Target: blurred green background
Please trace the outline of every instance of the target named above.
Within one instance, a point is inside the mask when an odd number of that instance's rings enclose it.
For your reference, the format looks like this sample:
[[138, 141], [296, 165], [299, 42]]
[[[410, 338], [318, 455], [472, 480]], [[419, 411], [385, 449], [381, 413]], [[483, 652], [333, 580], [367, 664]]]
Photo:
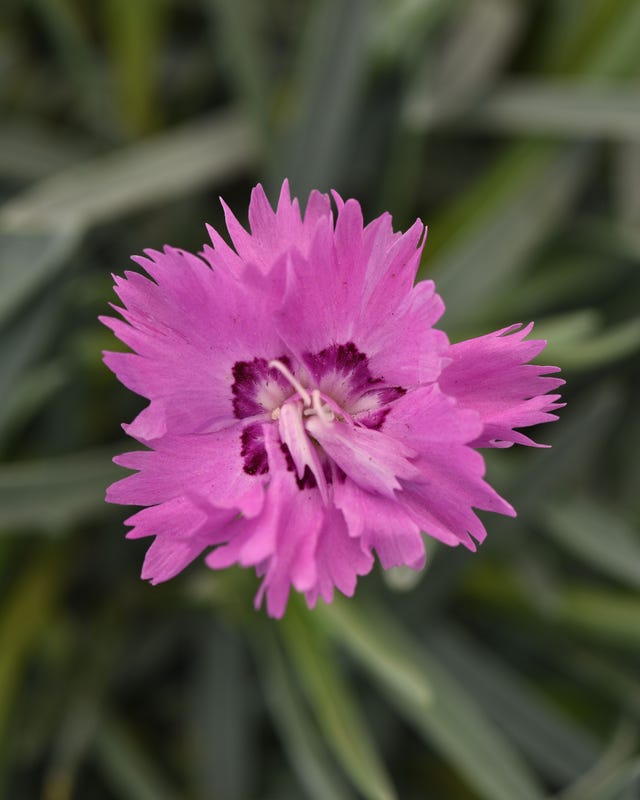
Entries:
[[[390, 800], [633, 800], [640, 797], [640, 269], [640, 4], [635, 0], [145, 0], [2, 0], [0, 18], [0, 795], [13, 800], [296, 800]], [[449, 309], [442, 324], [454, 340], [532, 318], [550, 343], [543, 361], [563, 366], [568, 404], [559, 422], [535, 434], [554, 449], [489, 452], [489, 477], [520, 511], [517, 521], [486, 517], [489, 539], [476, 555], [428, 544], [429, 565], [418, 577], [377, 571], [361, 581], [355, 598], [309, 613], [296, 601], [280, 624], [251, 609], [257, 581], [251, 572], [212, 573], [199, 563], [169, 583], [152, 589], [138, 579], [146, 543], [124, 541], [125, 509], [103, 504], [104, 487], [120, 473], [109, 458], [126, 448], [120, 426], [144, 406], [101, 365], [100, 352], [116, 344], [95, 319], [112, 299], [110, 272], [127, 270], [129, 254], [168, 243], [197, 251], [205, 238], [204, 221], [223, 228], [218, 193], [244, 218], [251, 185], [261, 179], [272, 196], [286, 174], [301, 197], [313, 186], [359, 198], [367, 218], [388, 209], [400, 229], [419, 216], [431, 227], [421, 275], [434, 277]]]

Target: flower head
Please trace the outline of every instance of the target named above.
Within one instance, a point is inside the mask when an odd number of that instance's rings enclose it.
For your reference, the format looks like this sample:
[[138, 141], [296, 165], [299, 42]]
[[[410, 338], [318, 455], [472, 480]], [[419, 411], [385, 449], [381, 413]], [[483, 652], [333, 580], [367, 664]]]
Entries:
[[262, 579], [256, 602], [265, 596], [269, 615], [282, 616], [292, 585], [313, 606], [319, 596], [329, 603], [335, 588], [351, 596], [358, 576], [371, 571], [375, 552], [384, 568], [403, 564], [420, 570], [426, 557], [421, 531], [447, 544], [474, 548], [487, 534], [474, 508], [513, 516], [516, 512], [484, 480], [484, 461], [475, 448], [535, 443], [516, 429], [555, 419], [559, 395], [551, 394], [563, 381], [547, 375], [558, 369], [527, 364], [544, 348], [544, 341], [525, 339], [532, 328], [518, 325], [452, 346], [443, 332], [433, 327], [445, 309], [430, 280], [413, 285], [424, 242], [424, 227], [419, 220], [405, 233], [394, 233], [388, 213], [364, 226], [359, 203], [334, 195], [335, 216], [328, 196], [313, 191], [303, 216], [285, 181], [274, 213], [260, 185], [253, 190], [249, 211], [250, 234], [224, 205], [231, 248], [214, 229], [200, 256], [169, 247], [134, 259], [150, 277], [132, 271], [115, 278], [121, 318], [102, 318], [133, 353], [106, 352], [105, 362], [126, 386], [151, 402], [124, 430], [148, 449], [119, 455], [115, 462], [136, 472], [109, 487], [109, 502], [146, 506], [127, 520], [130, 537], [154, 536], [141, 575], [155, 584], [173, 577], [207, 549], [207, 566], [218, 569], [237, 564], [254, 567]]

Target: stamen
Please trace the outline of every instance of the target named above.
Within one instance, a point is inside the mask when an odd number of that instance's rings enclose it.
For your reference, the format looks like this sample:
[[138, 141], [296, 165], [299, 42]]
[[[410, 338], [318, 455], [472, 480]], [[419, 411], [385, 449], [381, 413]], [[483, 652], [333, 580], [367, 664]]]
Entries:
[[312, 393], [313, 408], [318, 416], [323, 422], [328, 423], [332, 422], [335, 417], [334, 413], [331, 408], [323, 403], [320, 393], [318, 389], [314, 389]]
[[280, 361], [276, 359], [269, 362], [269, 367], [277, 369], [289, 382], [300, 396], [306, 406], [310, 406], [312, 402], [310, 395], [306, 390], [285, 365]]

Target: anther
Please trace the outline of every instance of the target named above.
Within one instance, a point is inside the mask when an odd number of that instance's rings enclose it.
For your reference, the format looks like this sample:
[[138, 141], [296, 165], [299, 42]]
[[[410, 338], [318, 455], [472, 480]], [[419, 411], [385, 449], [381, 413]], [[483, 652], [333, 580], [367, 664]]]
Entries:
[[332, 422], [335, 418], [334, 412], [332, 410], [328, 405], [324, 405], [318, 389], [313, 389], [312, 396], [313, 408], [318, 417], [324, 422], [327, 423]]

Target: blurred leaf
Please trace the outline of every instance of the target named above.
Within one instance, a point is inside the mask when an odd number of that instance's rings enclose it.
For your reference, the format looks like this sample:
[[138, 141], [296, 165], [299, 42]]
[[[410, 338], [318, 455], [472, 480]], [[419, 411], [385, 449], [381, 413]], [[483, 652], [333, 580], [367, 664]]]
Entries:
[[583, 637], [608, 645], [615, 645], [635, 652], [640, 645], [640, 598], [637, 593], [627, 592], [617, 589], [608, 590], [593, 586], [572, 584], [565, 580], [552, 586], [542, 596], [537, 587], [528, 586], [509, 568], [493, 566], [477, 567], [467, 579], [465, 586], [474, 602], [480, 600], [491, 606], [493, 615], [519, 620], [521, 625], [527, 621], [531, 624], [553, 624], [560, 630], [570, 629]]
[[[567, 212], [587, 176], [593, 157], [592, 151], [586, 146], [564, 147], [525, 140], [510, 147], [501, 159], [456, 202], [441, 219], [433, 221], [429, 253], [436, 255], [435, 263], [427, 261], [427, 269], [436, 271], [440, 290], [446, 302], [448, 325], [455, 325], [479, 312], [484, 299], [490, 297], [504, 279], [518, 274], [526, 259], [548, 236]], [[640, 35], [640, 5], [629, 9], [628, 0], [612, 2], [613, 20], [611, 26], [599, 28], [597, 38], [590, 37], [576, 45], [571, 58], [563, 61], [562, 71], [571, 71], [574, 62], [582, 61], [585, 73], [602, 76], [632, 73], [638, 62], [637, 48], [633, 51], [625, 46], [629, 37]]]
[[169, 6], [167, 0], [137, 0], [133, 3], [126, 0], [108, 0], [102, 4], [106, 20], [106, 27], [109, 37], [109, 46], [112, 56], [110, 64], [115, 76], [115, 86], [122, 117], [128, 130], [137, 135], [150, 131], [157, 126], [159, 109], [156, 100], [156, 84], [159, 88], [161, 75], [156, 72], [160, 63], [159, 57]]
[[[18, 316], [13, 319], [9, 325], [1, 329], [2, 335], [0, 341], [0, 397], [10, 398], [14, 385], [51, 340], [51, 334], [54, 322], [59, 312], [59, 295], [53, 290], [39, 301], [33, 303]], [[0, 409], [0, 420], [4, 419], [5, 413]]]
[[377, 4], [371, 38], [373, 52], [381, 58], [391, 61], [403, 59], [413, 67], [414, 60], [422, 51], [426, 34], [444, 17], [449, 16], [460, 4], [460, 0], [385, 0]]
[[567, 588], [558, 598], [555, 614], [558, 620], [562, 623], [578, 629], [605, 642], [615, 642], [623, 646], [637, 649], [640, 645], [640, 596], [636, 593], [628, 593], [616, 590], [608, 591], [590, 587]]
[[598, 787], [589, 788], [588, 793], [581, 796], [580, 800], [636, 800], [640, 793], [640, 759], [635, 758], [632, 762], [625, 764], [614, 773], [603, 780]]
[[558, 796], [558, 800], [635, 800], [640, 783], [640, 761], [636, 755], [637, 738], [635, 729], [627, 724], [621, 723], [611, 740], [607, 750], [599, 760], [595, 762], [587, 774], [573, 783]]
[[13, 584], [0, 609], [0, 685], [0, 753], [7, 752], [7, 720], [15, 695], [25, 671], [24, 663], [39, 633], [47, 623], [54, 608], [55, 597], [64, 576], [59, 561], [46, 546], [32, 562], [23, 569]]
[[618, 706], [625, 709], [625, 716], [630, 715], [640, 722], [640, 678], [634, 668], [623, 662], [618, 652], [603, 653], [584, 647], [573, 647], [564, 653], [563, 664], [567, 664], [573, 678], [587, 685], [593, 693], [613, 699]]
[[279, 185], [283, 175], [289, 175], [296, 193], [304, 195], [314, 188], [326, 190], [332, 186], [339, 186], [341, 176], [346, 168], [346, 143], [355, 132], [359, 98], [366, 68], [367, 47], [371, 33], [373, 4], [365, 0], [328, 0], [328, 2], [310, 6], [307, 30], [300, 43], [299, 60], [294, 74], [300, 76], [294, 88], [299, 113], [286, 150], [282, 155], [283, 162], [270, 182]]
[[[455, 123], [471, 129], [475, 128], [512, 134], [523, 133], [551, 136], [565, 136], [578, 139], [589, 138], [633, 139], [640, 136], [640, 105], [635, 85], [567, 82], [538, 82], [521, 80], [492, 88], [487, 95], [472, 103], [463, 95], [459, 97], [454, 93], [446, 100], [449, 116], [455, 116]], [[407, 120], [412, 126], [423, 128], [449, 120], [448, 116], [443, 119], [433, 107], [433, 103], [428, 96], [414, 99], [407, 111]]]
[[231, 112], [219, 112], [209, 117], [192, 122], [181, 127], [70, 168], [26, 190], [0, 208], [0, 226], [23, 229], [32, 227], [56, 230], [71, 223], [81, 228], [106, 221], [137, 209], [192, 192], [236, 174], [254, 160], [255, 152], [251, 133], [244, 121]]
[[19, 232], [0, 229], [0, 324], [4, 322], [27, 298], [48, 283], [60, 270], [79, 242], [80, 238], [78, 229], [70, 225], [61, 225], [56, 229], [49, 232], [40, 230]]
[[338, 669], [333, 656], [324, 637], [312, 615], [298, 603], [290, 600], [286, 616], [281, 623], [281, 627], [285, 643], [296, 669], [298, 676], [324, 732], [328, 745], [362, 795], [370, 800], [390, 800], [396, 796], [385, 769], [348, 686]]
[[632, 224], [612, 222], [598, 218], [578, 222], [575, 226], [575, 234], [582, 237], [586, 245], [596, 247], [609, 255], [613, 254], [622, 258], [637, 261], [640, 257], [640, 231], [636, 225]]
[[95, 747], [96, 756], [105, 775], [118, 797], [124, 800], [170, 800], [178, 797], [170, 787], [158, 764], [158, 760], [146, 752], [137, 738], [120, 722], [114, 719], [103, 721], [96, 734]]
[[[487, 312], [490, 320], [494, 314], [499, 320], [504, 318], [507, 297], [511, 319], [528, 319], [534, 311], [538, 314], [544, 311], [583, 305], [623, 282], [631, 271], [629, 265], [611, 258], [611, 254], [598, 252], [585, 243], [590, 252], [566, 252], [563, 248], [557, 252], [543, 253], [539, 264], [535, 264], [536, 269], [519, 280], [511, 281], [496, 299], [495, 308]], [[582, 323], [585, 333], [591, 333], [598, 327], [599, 315], [591, 309], [585, 309], [576, 313], [576, 317], [563, 333], [568, 334], [573, 324]]]
[[[491, 298], [504, 281], [518, 275], [526, 265], [527, 258], [542, 244], [566, 213], [586, 178], [594, 154], [587, 148], [578, 145], [552, 151], [545, 147], [523, 145], [513, 151], [484, 180], [473, 187], [462, 204], [444, 221], [440, 237], [451, 237], [450, 245], [430, 259], [431, 250], [427, 247], [426, 267], [430, 273], [434, 272], [447, 308], [447, 325], [468, 324], [482, 314], [483, 302]], [[440, 223], [436, 220], [430, 229], [437, 230]]]
[[105, 84], [97, 55], [93, 49], [90, 34], [85, 24], [85, 17], [78, 12], [77, 4], [68, 0], [32, 0], [31, 4], [37, 12], [54, 46], [57, 56], [64, 67], [68, 84], [74, 88], [76, 101], [82, 112], [82, 116], [89, 118], [95, 127], [99, 126], [101, 135], [112, 128], [111, 119], [105, 104]]
[[544, 509], [542, 515], [547, 532], [562, 546], [597, 570], [634, 588], [640, 588], [640, 541], [635, 530], [620, 517], [602, 505], [587, 497], [580, 497], [562, 505], [556, 504]]
[[616, 0], [564, 0], [564, 2], [550, 5], [547, 10], [547, 14], [542, 18], [543, 28], [543, 35], [537, 50], [537, 61], [542, 64], [543, 71], [567, 72], [576, 71], [589, 56], [595, 43], [602, 39], [603, 34], [619, 12], [622, 3]]
[[33, 124], [24, 120], [20, 122], [3, 121], [0, 127], [0, 176], [28, 181], [41, 178], [69, 166], [76, 161], [90, 156], [94, 148], [86, 138], [77, 136], [67, 136], [42, 124]]
[[[43, 406], [50, 397], [64, 385], [68, 378], [67, 373], [60, 362], [51, 362], [43, 366], [33, 369], [25, 375], [13, 386], [10, 394], [5, 395], [5, 402], [0, 408], [0, 450], [5, 439], [11, 434], [15, 435]], [[0, 365], [0, 380], [2, 376], [2, 370]]]
[[638, 27], [640, 23], [639, 8], [635, 0], [566, 0], [562, 4], [551, 4], [549, 9], [546, 41], [541, 43], [539, 60], [545, 71], [610, 76], [629, 73], [637, 63], [637, 48], [631, 47], [631, 42], [637, 39]]
[[536, 691], [506, 663], [466, 635], [450, 622], [429, 633], [429, 645], [459, 682], [476, 697], [488, 715], [496, 721], [508, 736], [510, 741], [518, 745], [540, 771], [554, 782], [564, 783], [587, 771], [599, 755], [598, 743], [583, 729], [553, 708], [541, 693]]
[[[434, 56], [428, 49], [425, 62], [419, 70], [419, 75], [408, 96], [403, 113], [404, 121], [414, 130], [425, 130], [436, 124], [441, 124], [467, 107], [489, 83], [499, 70], [513, 48], [522, 22], [525, 8], [523, 4], [515, 4], [507, 0], [486, 0], [482, 3], [464, 3], [444, 43]], [[481, 41], [483, 46], [475, 46]]]
[[[541, 800], [543, 795], [534, 778], [509, 743], [485, 716], [466, 691], [434, 657], [405, 634], [400, 624], [378, 607], [366, 607], [360, 602], [357, 609], [353, 603], [349, 613], [353, 625], [335, 625], [333, 631], [340, 636], [340, 641], [362, 665], [370, 672], [399, 714], [454, 765], [478, 794], [487, 800]], [[372, 631], [367, 620], [375, 620], [375, 639], [394, 649], [395, 657], [405, 662], [413, 672], [422, 673], [433, 694], [430, 702], [419, 702], [407, 692], [399, 692], [396, 681], [389, 681], [389, 670], [381, 670], [379, 666], [380, 657], [376, 660], [369, 656], [363, 657], [362, 632]], [[375, 646], [369, 638], [368, 650]]]
[[108, 513], [108, 507], [104, 502], [104, 490], [115, 479], [123, 477], [122, 470], [111, 463], [113, 448], [106, 450], [94, 450], [71, 455], [0, 466], [0, 532], [12, 532], [17, 529], [33, 529], [51, 533], [57, 533], [80, 520], [92, 519]]
[[249, 658], [238, 632], [210, 623], [204, 626], [194, 675], [189, 685], [192, 701], [189, 739], [192, 753], [190, 773], [197, 779], [193, 783], [199, 789], [198, 796], [204, 798], [223, 798], [227, 800], [241, 800], [255, 794], [256, 782], [254, 772], [247, 769], [247, 763], [256, 760], [258, 745], [255, 729], [257, 696], [252, 691], [252, 675], [249, 670]]
[[388, 630], [379, 629], [375, 616], [366, 617], [358, 612], [355, 604], [346, 602], [335, 598], [330, 605], [319, 606], [317, 612], [325, 622], [330, 633], [334, 636], [348, 642], [351, 654], [371, 672], [378, 680], [386, 685], [389, 691], [399, 694], [405, 702], [412, 703], [427, 710], [432, 700], [432, 691], [422, 665], [416, 661], [415, 654], [408, 653], [399, 647], [395, 638], [385, 639]]
[[48, 736], [52, 739], [51, 755], [42, 784], [42, 800], [70, 800], [80, 794], [76, 790], [88, 754], [92, 747], [104, 707], [108, 701], [108, 690], [118, 663], [124, 654], [123, 639], [127, 632], [118, 603], [109, 602], [95, 622], [96, 629], [100, 631], [100, 636], [88, 635], [88, 642], [82, 639], [71, 642], [66, 655], [68, 673], [63, 680], [65, 684], [60, 706], [61, 712]]
[[613, 182], [617, 215], [622, 222], [634, 227], [637, 232], [640, 221], [640, 195], [637, 190], [640, 180], [640, 136], [634, 141], [624, 142], [619, 145], [614, 155], [614, 165]]
[[[393, 207], [395, 216], [409, 216], [422, 182], [421, 162], [424, 157], [424, 142], [420, 134], [429, 120], [446, 120], [457, 103], [465, 103], [467, 98], [474, 97], [490, 82], [512, 48], [515, 35], [523, 16], [523, 7], [505, 0], [488, 0], [482, 3], [451, 3], [446, 7], [451, 23], [438, 38], [437, 46], [428, 48], [420, 46], [416, 53], [418, 64], [412, 67], [412, 79], [400, 104], [400, 116], [406, 118], [407, 126], [399, 125], [396, 129], [390, 155], [386, 163], [382, 187], [382, 208]], [[425, 29], [415, 28], [410, 35], [414, 38], [426, 32], [426, 28], [439, 22], [446, 5], [425, 3], [422, 11], [432, 9], [421, 22]], [[415, 106], [419, 106], [422, 114], [419, 121], [415, 117]], [[483, 41], [483, 48], [473, 47], [476, 41]], [[396, 46], [404, 52], [406, 45], [404, 41]]]
[[258, 641], [255, 648], [256, 658], [260, 667], [258, 674], [264, 685], [264, 694], [271, 714], [289, 757], [289, 761], [309, 796], [318, 800], [347, 800], [353, 796], [330, 761], [324, 745], [307, 713], [303, 699], [295, 689], [295, 684], [277, 643], [272, 636], [263, 635]]
[[630, 319], [604, 331], [600, 330], [601, 322], [597, 312], [589, 310], [568, 313], [553, 319], [549, 318], [539, 322], [536, 329], [537, 335], [548, 341], [544, 356], [549, 362], [561, 364], [565, 369], [579, 370], [594, 369], [611, 362], [628, 356], [640, 349], [640, 317]]
[[601, 383], [562, 413], [562, 424], [557, 425], [547, 438], [553, 446], [553, 451], [542, 450], [528, 457], [526, 469], [512, 475], [504, 491], [517, 508], [520, 515], [524, 516], [528, 513], [537, 514], [541, 500], [548, 501], [557, 487], [561, 485], [568, 474], [574, 481], [597, 455], [610, 432], [622, 405], [623, 397], [617, 386], [606, 383]]
[[606, 77], [618, 77], [635, 74], [640, 64], [640, 54], [637, 47], [638, 36], [640, 35], [640, 5], [634, 0], [613, 0], [605, 6], [611, 17], [611, 24], [604, 30], [601, 26], [600, 31], [594, 30], [594, 38], [597, 37], [601, 45], [595, 48], [593, 56], [585, 58], [583, 65], [585, 74], [596, 75]]
[[235, 86], [238, 98], [241, 102], [248, 118], [252, 120], [254, 126], [264, 139], [267, 132], [267, 113], [273, 89], [266, 53], [264, 34], [264, 21], [266, 6], [246, 0], [201, 0], [205, 10], [209, 12], [213, 25], [213, 44], [223, 52], [230, 82]]

